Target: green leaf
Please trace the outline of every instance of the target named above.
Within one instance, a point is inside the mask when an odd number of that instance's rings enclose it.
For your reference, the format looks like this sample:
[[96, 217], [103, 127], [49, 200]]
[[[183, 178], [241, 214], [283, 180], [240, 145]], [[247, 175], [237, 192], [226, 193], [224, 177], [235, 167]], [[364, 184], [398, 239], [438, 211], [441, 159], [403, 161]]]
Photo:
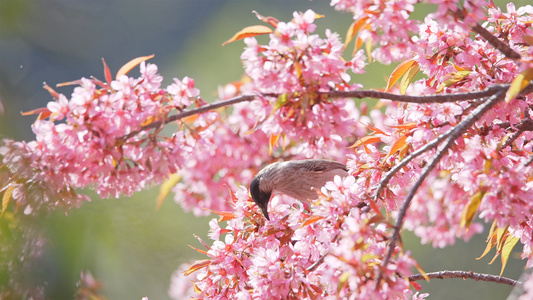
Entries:
[[476, 212], [478, 208], [485, 193], [484, 191], [479, 191], [471, 197], [468, 203], [465, 207], [462, 214], [461, 221], [461, 228], [465, 228], [468, 229], [472, 222]]
[[286, 104], [288, 103], [289, 99], [288, 95], [289, 94], [285, 93], [279, 96], [274, 106], [274, 111], [277, 110], [282, 107]]
[[159, 193], [156, 202], [156, 209], [160, 208], [164, 200], [170, 192], [172, 188], [173, 187], [180, 181], [182, 177], [180, 175], [176, 174], [171, 174], [167, 180], [166, 180], [161, 184]]
[[506, 96], [505, 101], [508, 103], [526, 87], [533, 78], [533, 68], [529, 68], [524, 71], [516, 76], [516, 77], [511, 84], [506, 94]]
[[0, 215], [0, 218], [4, 214], [7, 208], [12, 197], [12, 193], [14, 189], [16, 186], [13, 184], [12, 184], [6, 188], [3, 196], [2, 203], [2, 207]]
[[509, 234], [510, 236], [506, 239], [504, 244], [502, 248], [501, 257], [502, 265], [501, 269], [500, 276], [502, 275], [511, 252], [514, 247], [519, 240], [520, 239], [516, 237]]

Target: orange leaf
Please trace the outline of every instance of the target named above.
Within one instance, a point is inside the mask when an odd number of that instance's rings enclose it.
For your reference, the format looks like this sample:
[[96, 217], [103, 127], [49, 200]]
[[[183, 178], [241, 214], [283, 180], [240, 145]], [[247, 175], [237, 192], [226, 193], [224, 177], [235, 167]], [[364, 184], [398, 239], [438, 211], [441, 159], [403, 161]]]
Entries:
[[369, 17], [364, 17], [360, 18], [352, 23], [347, 32], [344, 46], [343, 51], [345, 50], [347, 46], [351, 41], [357, 34], [359, 32], [363, 25], [365, 25]]
[[364, 126], [370, 130], [375, 131], [373, 132], [380, 134], [387, 135], [389, 134], [387, 134], [383, 131], [378, 128], [372, 126], [368, 124], [369, 125], [366, 125], [362, 123]]
[[393, 128], [401, 129], [405, 130], [409, 130], [408, 131], [417, 127], [418, 123], [412, 122], [411, 123], [407, 123], [399, 125], [388, 125], [388, 127]]
[[23, 116], [26, 116], [35, 114], [39, 114], [38, 118], [36, 119], [40, 120], [48, 118], [51, 114], [51, 112], [45, 107], [37, 109], [36, 109], [26, 112], [21, 112], [22, 117]]
[[404, 75], [414, 66], [418, 66], [417, 62], [413, 60], [410, 60], [403, 62], [397, 66], [390, 76], [388, 80], [387, 86], [384, 91], [387, 91]]
[[270, 28], [266, 26], [262, 25], [256, 25], [252, 26], [249, 26], [236, 33], [233, 37], [223, 43], [222, 46], [224, 46], [229, 43], [233, 42], [237, 40], [243, 39], [247, 37], [252, 37], [260, 35], [269, 34], [273, 32], [274, 31]]
[[107, 65], [104, 58], [102, 58], [102, 61], [104, 68], [105, 79], [108, 84], [110, 84], [112, 80], [112, 76], [108, 66]]
[[359, 139], [351, 146], [348, 148], [355, 148], [361, 145], [366, 145], [374, 143], [381, 142], [381, 138], [379, 137], [371, 136], [367, 136]]
[[200, 253], [207, 255], [207, 251], [199, 249], [193, 246], [189, 245], [189, 247], [195, 250]]
[[490, 264], [492, 264], [496, 259], [501, 252], [502, 249], [508, 236], [508, 226], [505, 228], [500, 228], [496, 229], [497, 243], [496, 249], [497, 251], [493, 258], [489, 263]]
[[117, 73], [116, 78], [117, 80], [120, 76], [125, 75], [130, 71], [137, 66], [142, 62], [150, 59], [156, 56], [154, 55], [150, 55], [148, 56], [144, 56], [136, 58], [135, 58], [131, 60], [120, 68], [118, 72]]
[[406, 139], [409, 137], [406, 135], [402, 136], [394, 143], [394, 144], [391, 148], [386, 158], [390, 157], [392, 155], [402, 148], [406, 145]]
[[409, 85], [412, 81], [415, 75], [419, 72], [420, 68], [417, 62], [416, 64], [411, 67], [403, 77], [400, 83], [400, 94], [404, 95]]
[[278, 145], [278, 143], [280, 136], [279, 134], [275, 135], [270, 135], [269, 140], [269, 155], [271, 155], [274, 148], [274, 147]]
[[416, 267], [421, 275], [423, 276], [425, 280], [429, 282], [430, 280], [426, 273], [416, 261], [415, 263]]
[[483, 253], [480, 257], [476, 258], [478, 260], [484, 257], [497, 243], [497, 234], [495, 233], [496, 227], [496, 221], [494, 221], [489, 232], [487, 239], [487, 245]]
[[75, 81], [71, 81], [57, 84], [56, 87], [62, 87], [72, 85], [81, 85], [82, 83], [82, 81], [80, 80], [73, 80]]
[[171, 191], [171, 190], [181, 179], [183, 177], [177, 174], [173, 174], [161, 184], [158, 196], [156, 200], [156, 210], [158, 210], [161, 206], [164, 200], [168, 195]]
[[457, 65], [452, 62], [449, 63], [454, 67], [454, 69], [457, 71], [465, 71], [468, 70], [464, 68]]
[[[196, 294], [201, 294], [202, 292], [202, 291], [197, 285], [194, 281], [191, 280], [191, 282], [193, 285], [193, 289]], [[189, 298], [192, 300], [197, 300], [200, 298]]]
[[303, 227], [309, 225], [318, 221], [324, 218], [325, 217], [314, 215], [313, 215], [308, 218], [307, 219], [300, 227]]
[[353, 50], [352, 55], [353, 57], [356, 53], [361, 47], [363, 43], [363, 40], [362, 39], [358, 37], [355, 42], [354, 52]]
[[212, 212], [222, 217], [217, 221], [220, 222], [230, 220], [235, 218], [234, 214], [230, 212], [218, 211], [213, 210], [209, 209], [205, 209]]
[[528, 68], [518, 75], [516, 77], [511, 84], [511, 85], [507, 91], [505, 101], [508, 103], [519, 93], [526, 87], [533, 78], [533, 68]]
[[206, 260], [199, 260], [193, 263], [187, 270], [182, 273], [186, 276], [187, 276], [200, 269], [207, 267], [212, 262], [208, 259], [204, 259]]
[[[358, 36], [355, 42], [355, 46], [352, 54], [353, 57], [359, 49], [360, 49], [363, 44], [363, 40], [359, 37]], [[362, 29], [370, 30], [370, 25], [369, 23], [365, 23], [364, 25], [359, 31], [364, 30]], [[371, 62], [371, 56], [369, 53], [369, 62]], [[368, 50], [368, 44], [367, 46], [367, 52]], [[370, 41], [371, 43], [371, 40]]]

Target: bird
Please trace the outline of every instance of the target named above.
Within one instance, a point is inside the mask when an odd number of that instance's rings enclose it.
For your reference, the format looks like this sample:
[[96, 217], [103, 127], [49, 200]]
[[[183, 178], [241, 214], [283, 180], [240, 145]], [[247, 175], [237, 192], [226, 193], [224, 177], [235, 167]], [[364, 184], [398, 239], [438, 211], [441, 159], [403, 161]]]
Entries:
[[319, 189], [325, 185], [327, 181], [332, 181], [336, 175], [343, 177], [349, 176], [346, 165], [335, 161], [320, 159], [307, 159], [305, 160], [300, 160], [282, 161], [273, 163], [260, 170], [250, 183], [250, 194], [253, 200], [258, 206], [267, 220], [270, 220], [268, 212], [268, 204], [273, 194], [276, 193], [284, 194], [300, 201], [308, 202], [319, 197], [315, 189]]

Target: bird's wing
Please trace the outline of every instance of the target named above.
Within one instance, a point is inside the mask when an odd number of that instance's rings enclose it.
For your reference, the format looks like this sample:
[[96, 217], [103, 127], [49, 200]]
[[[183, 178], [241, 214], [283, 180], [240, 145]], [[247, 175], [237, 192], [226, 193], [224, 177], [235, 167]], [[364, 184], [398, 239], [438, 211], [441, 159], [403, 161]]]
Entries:
[[310, 160], [306, 160], [302, 161], [303, 167], [304, 168], [311, 171], [319, 173], [320, 172], [324, 172], [341, 169], [340, 170], [348, 171], [346, 166], [343, 164], [335, 161], [323, 160], [314, 159]]

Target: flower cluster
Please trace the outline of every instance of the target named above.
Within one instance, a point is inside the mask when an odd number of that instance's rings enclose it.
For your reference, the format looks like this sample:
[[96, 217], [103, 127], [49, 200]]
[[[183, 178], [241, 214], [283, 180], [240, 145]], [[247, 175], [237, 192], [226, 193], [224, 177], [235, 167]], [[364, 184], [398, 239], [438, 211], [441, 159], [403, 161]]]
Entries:
[[[200, 101], [198, 89], [194, 88], [194, 81], [187, 77], [182, 80], [175, 79], [174, 83], [165, 89], [161, 88], [162, 77], [157, 74], [157, 65], [142, 63], [140, 67], [141, 76], [137, 79], [124, 75], [105, 83], [95, 79], [82, 79], [72, 83], [77, 85], [69, 99], [47, 87], [55, 99], [48, 104], [32, 127], [36, 137], [35, 141], [21, 142], [5, 140], [0, 152], [3, 162], [16, 177], [4, 178], [13, 185], [12, 197], [28, 212], [42, 206], [63, 206], [67, 208], [77, 205], [87, 197], [77, 196], [73, 189], [94, 186], [101, 197], [129, 195], [153, 182], [159, 182], [170, 174], [175, 173], [196, 144], [195, 138], [183, 131], [177, 131], [171, 136], [160, 135], [158, 128], [151, 132], [143, 127], [165, 119], [173, 112], [182, 110], [194, 102]], [[40, 194], [35, 202], [35, 193]]]
[[178, 174], [183, 179], [173, 187], [175, 201], [181, 204], [185, 210], [191, 210], [197, 215], [204, 215], [210, 212], [204, 209], [217, 210], [231, 210], [231, 202], [226, 201], [228, 194], [228, 189], [235, 189], [238, 185], [250, 182], [263, 163], [263, 158], [268, 156], [269, 146], [269, 138], [261, 131], [250, 132], [256, 122], [255, 117], [248, 103], [240, 103], [233, 106], [233, 111], [224, 122], [218, 119], [201, 127], [202, 131], [198, 133], [203, 137], [198, 140], [194, 155], [190, 156], [185, 163], [183, 168], [179, 170]]
[[410, 15], [414, 10], [414, 4], [420, 2], [415, 0], [382, 0], [378, 1], [370, 0], [359, 1], [345, 0], [332, 0], [331, 5], [337, 10], [348, 11], [354, 14], [354, 19], [356, 23], [363, 23], [365, 24], [359, 32], [359, 39], [364, 42], [371, 43], [377, 46], [372, 52], [372, 57], [377, 60], [386, 64], [411, 57], [411, 52], [417, 47], [411, 40], [411, 35], [417, 33], [418, 29], [417, 25], [418, 21], [409, 19]]
[[[235, 212], [221, 215], [228, 225], [223, 229], [214, 218], [210, 223], [210, 236], [214, 241], [211, 247], [202, 242], [207, 248], [208, 259], [196, 262], [184, 274], [196, 274], [194, 284], [198, 293], [194, 297], [209, 298], [221, 296], [239, 299], [312, 299], [319, 296], [325, 298], [353, 297], [385, 299], [402, 298], [411, 291], [407, 277], [411, 274], [414, 262], [408, 253], [399, 253], [383, 273], [383, 285], [377, 289], [373, 280], [380, 275], [380, 265], [386, 250], [386, 226], [377, 220], [375, 212], [363, 212], [355, 205], [360, 202], [359, 195], [363, 192], [353, 176], [342, 179], [338, 177], [323, 188], [319, 201], [322, 205], [313, 207], [310, 213], [297, 203], [290, 204], [289, 199], [273, 198], [271, 214], [271, 221], [267, 222], [256, 209], [244, 188], [240, 188], [231, 196], [235, 206]], [[175, 281], [176, 288], [184, 285], [179, 281]]]
[[[5, 140], [0, 150], [2, 163], [1, 186], [28, 214], [41, 207], [73, 207], [88, 199], [73, 190], [93, 185], [102, 197], [133, 193], [174, 173], [181, 179], [174, 188], [176, 202], [200, 215], [215, 210], [227, 224], [224, 228], [217, 220], [210, 221], [212, 245], [205, 244], [207, 259], [195, 263], [184, 272], [190, 277], [195, 274], [194, 287], [176, 281], [171, 293], [192, 289], [201, 298], [270, 299], [309, 299], [322, 298], [399, 299], [411, 294], [408, 277], [416, 264], [408, 252], [393, 243], [400, 229], [412, 230], [424, 242], [440, 248], [454, 243], [457, 236], [467, 240], [483, 228], [474, 219], [474, 215], [523, 244], [522, 256], [533, 266], [533, 190], [531, 154], [533, 150], [533, 96], [526, 93], [505, 100], [505, 87], [521, 76], [531, 80], [533, 49], [533, 6], [516, 9], [509, 3], [506, 13], [488, 5], [487, 17], [479, 4], [467, 0], [457, 12], [457, 0], [440, 1], [438, 11], [418, 26], [409, 17], [417, 1], [406, 0], [356, 1], [332, 0], [335, 9], [351, 11], [359, 27], [358, 40], [378, 45], [371, 55], [383, 63], [408, 58], [412, 69], [426, 75], [405, 89], [409, 95], [451, 95], [449, 103], [402, 103], [380, 100], [381, 110], [358, 109], [352, 100], [331, 98], [331, 92], [356, 91], [361, 87], [352, 82], [347, 72], [363, 73], [365, 65], [362, 51], [357, 51], [349, 62], [343, 58], [343, 46], [338, 35], [327, 30], [324, 38], [315, 33], [317, 13], [294, 13], [292, 22], [281, 22], [270, 18], [268, 23], [276, 27], [265, 46], [248, 36], [242, 58], [248, 82], [221, 89], [221, 98], [248, 93], [256, 94], [255, 101], [236, 104], [231, 112], [207, 112], [178, 121], [178, 129], [170, 136], [162, 134], [161, 128], [169, 119], [192, 106], [206, 106], [191, 78], [177, 79], [164, 89], [156, 65], [141, 63], [139, 79], [122, 74], [115, 80], [80, 79], [70, 98], [49, 89], [56, 100], [49, 103], [33, 126], [36, 139], [27, 143]], [[279, 159], [295, 159], [320, 156], [346, 162], [351, 175], [328, 182], [318, 193], [318, 199], [310, 208], [286, 196], [275, 196], [270, 202], [270, 221], [265, 220], [243, 187], [267, 161]], [[453, 95], [492, 88], [501, 88], [496, 94], [452, 102]], [[521, 60], [505, 53], [495, 42], [485, 38], [487, 33], [508, 46]], [[398, 219], [396, 229], [381, 210]], [[474, 22], [486, 19], [482, 27]], [[427, 294], [412, 296], [420, 300]], [[490, 109], [478, 110], [488, 103]]]
[[[350, 77], [347, 72], [351, 69], [359, 74], [364, 66], [364, 57], [360, 51], [354, 58], [354, 62], [346, 63], [342, 56], [343, 46], [338, 35], [327, 30], [325, 39], [313, 33], [316, 27], [314, 23], [317, 14], [310, 10], [303, 13], [294, 13], [293, 22], [278, 22], [274, 33], [270, 34], [269, 45], [260, 45], [255, 38], [245, 38], [246, 48], [241, 57], [247, 75], [251, 78], [254, 91], [266, 96], [255, 104], [256, 114], [261, 120], [260, 130], [264, 131], [268, 136], [284, 136], [294, 142], [304, 141], [310, 152], [307, 156], [325, 153], [329, 150], [345, 146], [345, 139], [353, 135], [354, 131], [359, 130], [355, 119], [359, 114], [353, 105], [347, 105], [345, 100], [329, 101], [323, 93], [334, 90], [355, 89], [358, 85], [349, 85]], [[269, 93], [275, 97], [268, 97]]]
[[[352, 176], [330, 182], [321, 190], [321, 196], [310, 211], [284, 197], [275, 197], [271, 202], [271, 221], [263, 224], [243, 189], [234, 195], [235, 211], [224, 229], [215, 221], [211, 221], [213, 245], [207, 246], [209, 259], [194, 264], [185, 274], [198, 270], [195, 284], [201, 299], [220, 295], [245, 299], [317, 297], [403, 298], [410, 284], [406, 279], [415, 263], [407, 253], [395, 251], [395, 259], [383, 269], [377, 270], [388, 250], [390, 236], [375, 205], [397, 212], [411, 190], [413, 184], [439, 151], [437, 145], [422, 152], [396, 171], [376, 199], [373, 193], [390, 171], [412, 153], [439, 139], [451, 136], [450, 132], [465, 120], [485, 99], [450, 103], [402, 104], [384, 101], [386, 112], [372, 111], [369, 116], [359, 117], [373, 132], [370, 139], [361, 139], [347, 162]], [[432, 243], [436, 247], [444, 247], [454, 243], [457, 236], [466, 240], [482, 230], [482, 225], [473, 221], [468, 215], [475, 214], [501, 228], [506, 228], [524, 244], [523, 257], [533, 262], [531, 235], [533, 206], [528, 176], [533, 170], [527, 163], [532, 152], [530, 118], [531, 97], [524, 96], [507, 104], [499, 104], [459, 135], [418, 190], [402, 225], [420, 237], [423, 243]], [[319, 85], [317, 79], [309, 80], [307, 52], [294, 52], [300, 38], [313, 30], [311, 13], [295, 15], [295, 23], [279, 23], [269, 45], [259, 45], [255, 39], [248, 39], [243, 59], [254, 89], [264, 93], [284, 92], [274, 104], [256, 101], [254, 110], [262, 121], [260, 129], [268, 134], [285, 133], [291, 137], [290, 129], [313, 141], [305, 132], [313, 127], [292, 117], [305, 99], [316, 114], [315, 107], [333, 107], [328, 101], [312, 102], [317, 93], [333, 87], [342, 91], [347, 84]], [[494, 84], [511, 82], [522, 69], [515, 61], [507, 57], [481, 38], [471, 38], [463, 23], [440, 23], [427, 17], [419, 29], [420, 34], [412, 39], [417, 45], [414, 58], [420, 69], [428, 78], [414, 82], [407, 92], [417, 95], [460, 92], [483, 89]], [[527, 9], [519, 9], [517, 14], [511, 5], [506, 15], [490, 9], [488, 31], [499, 37], [526, 36], [531, 33], [530, 18], [525, 17]], [[527, 43], [514, 43], [513, 48], [525, 57], [531, 52]], [[343, 9], [363, 2], [333, 1]], [[506, 19], [519, 20], [519, 27], [511, 29]], [[395, 7], [387, 1], [383, 13]], [[295, 26], [307, 18], [307, 26]], [[312, 143], [307, 142], [304, 148], [312, 150]], [[376, 284], [379, 275], [387, 279]], [[334, 125], [330, 130], [335, 133], [340, 129]], [[407, 15], [413, 9], [407, 5], [405, 9]], [[301, 112], [307, 120], [314, 116]], [[329, 148], [327, 154], [337, 153]]]

